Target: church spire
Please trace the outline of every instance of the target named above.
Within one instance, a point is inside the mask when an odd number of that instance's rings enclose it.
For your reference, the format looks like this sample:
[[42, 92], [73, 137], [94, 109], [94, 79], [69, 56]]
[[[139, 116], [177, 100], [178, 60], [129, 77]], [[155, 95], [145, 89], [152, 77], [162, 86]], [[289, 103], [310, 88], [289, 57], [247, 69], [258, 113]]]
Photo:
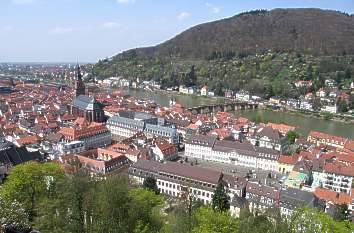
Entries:
[[75, 96], [78, 97], [80, 95], [85, 95], [85, 86], [82, 79], [81, 71], [79, 63], [77, 61], [77, 71], [75, 83]]

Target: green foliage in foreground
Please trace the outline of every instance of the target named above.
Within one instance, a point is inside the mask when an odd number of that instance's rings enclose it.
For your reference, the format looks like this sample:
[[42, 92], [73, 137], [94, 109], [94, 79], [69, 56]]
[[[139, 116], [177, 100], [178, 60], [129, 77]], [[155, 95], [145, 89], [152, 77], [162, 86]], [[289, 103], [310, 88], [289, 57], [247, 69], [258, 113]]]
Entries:
[[[192, 196], [184, 200], [176, 200], [168, 199], [147, 188], [128, 188], [126, 178], [119, 176], [113, 176], [101, 181], [91, 178], [83, 172], [73, 175], [65, 175], [58, 165], [49, 163], [41, 164], [32, 162], [16, 166], [0, 191], [0, 232], [5, 229], [37, 229], [44, 233], [107, 233], [215, 233], [253, 233], [257, 232], [272, 233], [316, 233], [320, 232], [337, 233], [348, 233], [354, 230], [353, 225], [346, 221], [336, 221], [324, 213], [311, 209], [299, 209], [289, 218], [282, 218], [277, 209], [270, 209], [264, 214], [255, 215], [243, 210], [240, 218], [231, 217], [227, 208], [214, 208], [203, 205]], [[224, 203], [224, 198], [220, 198], [220, 203]]]

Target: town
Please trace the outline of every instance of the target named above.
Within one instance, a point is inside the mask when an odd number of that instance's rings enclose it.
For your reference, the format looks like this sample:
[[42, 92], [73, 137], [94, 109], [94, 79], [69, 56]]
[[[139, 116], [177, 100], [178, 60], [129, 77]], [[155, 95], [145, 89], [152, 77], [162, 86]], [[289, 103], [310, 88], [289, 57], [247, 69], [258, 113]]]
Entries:
[[[204, 111], [195, 112], [171, 99], [170, 106], [162, 107], [153, 102], [134, 98], [117, 89], [110, 92], [102, 91], [100, 83], [87, 85], [83, 80], [83, 72], [78, 64], [73, 71], [67, 74], [72, 86], [50, 82], [33, 82], [33, 80], [5, 78], [1, 80], [2, 91], [0, 100], [1, 134], [0, 167], [0, 183], [5, 182], [12, 169], [18, 165], [30, 161], [58, 163], [67, 173], [74, 173], [78, 165], [83, 168], [95, 179], [104, 180], [117, 174], [127, 174], [132, 185], [142, 185], [147, 178], [153, 178], [160, 193], [169, 197], [179, 199], [191, 195], [197, 200], [206, 205], [211, 204], [216, 187], [221, 183], [226, 187], [230, 202], [230, 212], [232, 216], [239, 217], [241, 211], [246, 207], [251, 211], [261, 211], [274, 206], [279, 208], [282, 216], [290, 216], [295, 209], [302, 206], [319, 209], [335, 218], [338, 206], [345, 206], [349, 219], [354, 221], [354, 191], [353, 187], [354, 167], [354, 137], [346, 138], [312, 130], [307, 136], [296, 133], [297, 125], [255, 122], [243, 117], [236, 117], [220, 108]], [[244, 92], [226, 92], [225, 96], [253, 106], [261, 105], [260, 97]], [[325, 101], [333, 102], [337, 97], [347, 101], [348, 95], [335, 91], [328, 96], [324, 91], [318, 94]], [[303, 106], [307, 110], [313, 110], [307, 103], [287, 100], [285, 104], [295, 108]], [[206, 85], [199, 90], [202, 96], [214, 96], [213, 92]], [[195, 89], [179, 87], [179, 92], [194, 93]], [[278, 106], [282, 103], [278, 98], [273, 98], [268, 101]], [[311, 85], [310, 82], [299, 81], [296, 85]], [[112, 78], [101, 82], [106, 84], [116, 79]], [[142, 82], [138, 85], [150, 86], [150, 83]], [[337, 113], [327, 106], [325, 111]], [[129, 81], [119, 79], [123, 86]]]

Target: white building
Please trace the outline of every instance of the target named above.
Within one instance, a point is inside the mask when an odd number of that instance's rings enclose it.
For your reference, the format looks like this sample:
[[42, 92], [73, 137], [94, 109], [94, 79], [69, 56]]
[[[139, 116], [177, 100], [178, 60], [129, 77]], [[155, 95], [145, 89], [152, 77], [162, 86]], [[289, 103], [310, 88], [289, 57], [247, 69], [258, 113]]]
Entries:
[[250, 100], [250, 96], [249, 92], [241, 90], [242, 91], [237, 92], [235, 96], [236, 100], [247, 102]]

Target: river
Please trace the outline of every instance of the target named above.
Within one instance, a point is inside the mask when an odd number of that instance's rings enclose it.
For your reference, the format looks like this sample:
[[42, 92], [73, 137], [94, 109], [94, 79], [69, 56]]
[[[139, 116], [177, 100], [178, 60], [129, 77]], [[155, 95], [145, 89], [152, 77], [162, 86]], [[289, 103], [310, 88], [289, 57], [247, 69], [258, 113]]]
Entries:
[[[241, 111], [234, 112], [235, 116], [241, 116], [250, 119], [254, 119], [257, 114], [261, 115], [264, 121], [276, 123], [282, 123], [297, 126], [297, 131], [306, 136], [311, 130], [315, 130], [339, 136], [346, 137], [353, 139], [354, 137], [354, 124], [338, 122], [310, 117], [306, 117], [302, 115], [285, 112], [278, 112], [267, 110], [239, 110]], [[152, 92], [140, 90], [132, 90], [127, 91], [130, 95], [140, 99], [149, 99], [154, 101], [161, 106], [168, 106], [171, 98], [175, 98], [177, 102], [186, 107], [190, 107], [214, 103], [221, 103], [225, 101], [221, 98], [214, 98], [195, 96], [182, 95], [171, 92]]]

